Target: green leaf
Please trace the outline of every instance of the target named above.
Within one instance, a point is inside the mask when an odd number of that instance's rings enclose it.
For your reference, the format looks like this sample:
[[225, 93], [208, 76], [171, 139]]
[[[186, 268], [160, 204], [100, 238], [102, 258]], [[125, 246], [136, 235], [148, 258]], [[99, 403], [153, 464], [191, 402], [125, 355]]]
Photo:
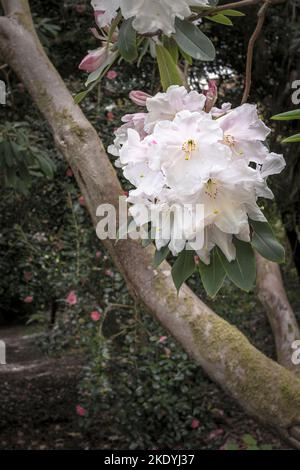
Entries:
[[41, 170], [46, 177], [52, 179], [54, 175], [54, 168], [51, 161], [48, 160], [48, 159], [41, 155], [37, 154], [35, 154], [35, 157], [39, 164]]
[[253, 229], [252, 240], [251, 244], [253, 248], [265, 258], [274, 262], [283, 263], [285, 259], [285, 251], [283, 247], [277, 240], [270, 225], [266, 222], [262, 222], [250, 220], [250, 224]]
[[205, 18], [211, 21], [228, 26], [232, 26], [233, 24], [231, 20], [227, 17], [221, 13], [213, 16], [206, 16]]
[[207, 293], [210, 297], [214, 297], [220, 289], [222, 287], [226, 274], [221, 261], [218, 255], [216, 248], [214, 248], [211, 253], [211, 260], [209, 266], [200, 261], [198, 268], [201, 278], [204, 287]]
[[79, 94], [76, 94], [74, 98], [74, 102], [75, 104], [79, 104], [89, 93], [92, 90], [90, 89], [84, 91], [77, 93]]
[[190, 55], [186, 53], [181, 49], [179, 48], [180, 53], [186, 62], [190, 65], [194, 64], [193, 63], [193, 59]]
[[288, 137], [282, 140], [282, 143], [289, 143], [300, 142], [300, 133], [298, 134], [296, 134]]
[[218, 250], [218, 254], [228, 277], [233, 283], [243, 290], [250, 291], [253, 287], [255, 282], [256, 274], [255, 258], [253, 250], [250, 243], [245, 242], [235, 239], [233, 242], [236, 248], [236, 260], [229, 262], [223, 253], [219, 248]]
[[170, 38], [165, 36], [163, 39], [163, 44], [170, 54], [175, 64], [177, 64], [179, 56], [179, 51], [178, 46], [173, 38]]
[[156, 45], [156, 49], [157, 59], [160, 75], [161, 81], [164, 91], [165, 91], [172, 85], [182, 85], [182, 79], [180, 75], [179, 71], [169, 52], [164, 46], [160, 45]]
[[241, 12], [237, 10], [232, 9], [228, 9], [226, 10], [222, 10], [222, 14], [228, 16], [237, 17], [241, 17], [246, 16], [245, 13]]
[[176, 18], [175, 26], [176, 28], [175, 36], [174, 36], [177, 43], [181, 49], [192, 57], [198, 60], [207, 61], [211, 61], [215, 59], [215, 50], [214, 46], [208, 37], [197, 27], [193, 24], [185, 20], [181, 20], [178, 18]]
[[6, 166], [10, 168], [14, 166], [15, 166], [15, 161], [11, 146], [10, 141], [3, 141], [2, 145], [3, 147], [3, 152], [5, 163], [6, 161]]
[[132, 62], [136, 59], [138, 55], [137, 44], [137, 37], [136, 32], [132, 26], [133, 18], [129, 18], [131, 19], [124, 20], [120, 28], [119, 35], [118, 44], [118, 48], [121, 55], [127, 62]]
[[271, 119], [276, 120], [291, 120], [300, 119], [300, 109], [296, 109], [294, 110], [293, 110], [279, 114], [272, 116]]
[[115, 31], [122, 18], [122, 15], [120, 11], [112, 22], [110, 27], [107, 40], [107, 44], [111, 43], [112, 42], [112, 38]]
[[158, 267], [166, 258], [168, 255], [170, 251], [168, 247], [168, 245], [165, 246], [159, 250], [156, 250], [153, 261], [153, 265], [154, 267]]
[[178, 293], [180, 288], [185, 281], [194, 273], [195, 269], [195, 263], [194, 256], [195, 254], [193, 250], [183, 250], [178, 256], [172, 268], [172, 277]]

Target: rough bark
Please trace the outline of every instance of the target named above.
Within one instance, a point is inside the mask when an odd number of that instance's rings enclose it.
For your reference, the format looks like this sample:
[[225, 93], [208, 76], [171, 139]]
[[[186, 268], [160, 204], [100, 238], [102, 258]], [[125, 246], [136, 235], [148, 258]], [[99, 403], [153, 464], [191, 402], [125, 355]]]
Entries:
[[300, 333], [296, 318], [289, 302], [283, 285], [282, 276], [278, 264], [274, 263], [268, 261], [258, 254], [256, 254], [257, 270], [257, 293], [260, 300], [266, 310], [267, 314], [273, 333], [275, 340], [278, 362], [288, 369], [299, 375], [300, 371], [299, 366], [293, 364], [291, 360], [291, 355], [293, 351], [291, 346], [294, 341], [300, 339]]
[[[183, 286], [178, 298], [170, 276], [170, 267], [164, 262], [158, 270], [151, 266], [152, 248], [143, 249], [139, 243], [129, 240], [115, 243], [108, 240], [104, 243], [126, 281], [129, 289], [177, 340], [215, 382], [231, 395], [248, 413], [268, 427], [275, 430], [293, 446], [300, 448], [300, 380], [291, 372], [269, 359], [251, 345], [244, 335], [217, 315], [202, 302], [187, 286]], [[71, 96], [57, 72], [46, 56], [33, 30], [26, 0], [1, 0], [7, 16], [0, 18], [0, 52], [21, 79], [52, 130], [56, 144], [71, 166], [83, 195], [94, 224], [96, 223], [96, 209], [100, 203], [109, 203], [117, 205], [121, 188], [114, 170], [109, 161], [97, 133], [84, 116], [79, 107], [75, 105]]]

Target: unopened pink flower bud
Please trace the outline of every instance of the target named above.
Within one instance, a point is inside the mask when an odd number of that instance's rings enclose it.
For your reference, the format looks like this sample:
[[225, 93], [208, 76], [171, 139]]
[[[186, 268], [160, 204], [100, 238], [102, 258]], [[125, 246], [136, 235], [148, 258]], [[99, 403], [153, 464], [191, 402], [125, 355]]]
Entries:
[[152, 96], [142, 91], [136, 90], [134, 90], [130, 92], [129, 95], [130, 98], [133, 103], [139, 106], [146, 106], [146, 102], [148, 98], [152, 98], [150, 97]]
[[89, 72], [93, 72], [96, 70], [103, 64], [107, 57], [107, 51], [106, 47], [102, 47], [92, 51], [90, 51], [87, 56], [83, 59], [79, 66], [79, 69], [91, 73]]
[[206, 112], [210, 112], [215, 103], [216, 103], [218, 95], [218, 91], [217, 87], [216, 82], [215, 80], [210, 80], [208, 84], [208, 91], [207, 89], [204, 93], [206, 97], [205, 110]]

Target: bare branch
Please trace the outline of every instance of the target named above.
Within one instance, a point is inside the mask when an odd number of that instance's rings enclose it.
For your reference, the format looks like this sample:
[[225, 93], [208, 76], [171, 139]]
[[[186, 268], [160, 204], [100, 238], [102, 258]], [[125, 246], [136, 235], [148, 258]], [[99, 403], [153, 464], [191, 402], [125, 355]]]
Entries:
[[245, 85], [244, 92], [241, 103], [242, 104], [246, 103], [248, 99], [251, 87], [252, 79], [252, 68], [254, 47], [257, 40], [262, 30], [263, 25], [266, 17], [267, 10], [271, 3], [270, 0], [264, 0], [264, 4], [262, 6], [259, 10], [257, 15], [258, 19], [256, 27], [250, 39], [248, 44], [246, 65], [245, 80]]
[[278, 264], [269, 262], [256, 252], [257, 272], [257, 291], [258, 297], [265, 308], [273, 333], [275, 340], [277, 355], [277, 359], [280, 364], [299, 375], [300, 373], [300, 367], [294, 364], [291, 359], [293, 341], [300, 339], [300, 332], [295, 315], [289, 302], [284, 287], [282, 277]]

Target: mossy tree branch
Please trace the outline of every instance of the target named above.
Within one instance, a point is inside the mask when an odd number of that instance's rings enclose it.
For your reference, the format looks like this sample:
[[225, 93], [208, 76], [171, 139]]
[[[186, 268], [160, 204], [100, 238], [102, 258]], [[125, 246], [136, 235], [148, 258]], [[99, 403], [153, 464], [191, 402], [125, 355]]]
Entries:
[[[268, 358], [251, 345], [244, 335], [217, 315], [200, 300], [187, 286], [183, 286], [178, 298], [171, 278], [169, 265], [165, 263], [158, 269], [154, 269], [151, 264], [153, 249], [143, 249], [139, 243], [131, 240], [120, 241], [117, 245], [112, 241], [106, 240], [104, 244], [126, 281], [130, 291], [161, 323], [178, 341], [214, 381], [232, 396], [248, 413], [268, 427], [277, 432], [293, 446], [300, 448], [300, 380], [292, 373]], [[44, 52], [40, 43], [31, 28], [27, 0], [13, 0], [15, 10], [9, 12], [9, 16], [0, 19], [0, 52], [24, 84], [51, 129], [57, 146], [72, 168], [79, 186], [85, 198], [92, 220], [96, 224], [96, 209], [102, 203], [111, 203], [117, 207], [118, 197], [122, 191], [114, 169], [111, 165], [96, 131], [85, 117], [79, 107], [75, 105], [72, 97], [59, 75]], [[2, 0], [3, 7], [8, 4], [7, 0]]]

